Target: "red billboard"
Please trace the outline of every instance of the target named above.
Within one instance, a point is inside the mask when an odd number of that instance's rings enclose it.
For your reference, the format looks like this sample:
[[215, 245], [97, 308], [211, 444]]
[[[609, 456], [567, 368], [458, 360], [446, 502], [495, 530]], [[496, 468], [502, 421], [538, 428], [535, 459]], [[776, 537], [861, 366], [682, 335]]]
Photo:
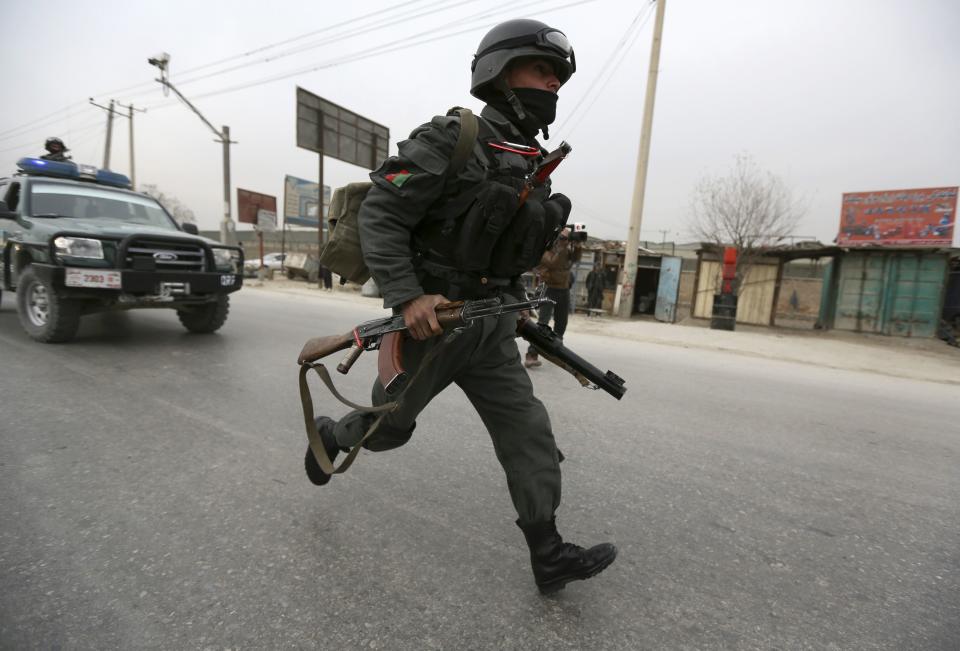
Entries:
[[954, 239], [958, 187], [933, 188], [870, 192], [843, 193], [840, 229], [837, 241], [838, 246], [917, 246], [950, 247]]
[[258, 224], [257, 216], [258, 210], [265, 210], [276, 214], [276, 197], [238, 188], [237, 192], [238, 200], [238, 221], [242, 223]]

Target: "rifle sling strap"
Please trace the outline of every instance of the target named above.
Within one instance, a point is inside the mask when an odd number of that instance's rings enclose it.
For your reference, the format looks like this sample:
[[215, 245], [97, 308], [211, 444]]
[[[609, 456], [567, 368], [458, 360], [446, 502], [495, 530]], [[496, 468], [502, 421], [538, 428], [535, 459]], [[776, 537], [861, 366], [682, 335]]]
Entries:
[[[325, 366], [317, 362], [306, 362], [301, 364], [299, 375], [299, 389], [305, 428], [310, 448], [323, 472], [329, 475], [343, 473], [350, 467], [366, 441], [376, 430], [386, 414], [395, 409], [401, 404], [403, 395], [418, 378], [423, 371], [443, 347], [459, 334], [454, 330], [445, 336], [442, 341], [431, 349], [426, 355], [401, 395], [396, 400], [377, 406], [363, 406], [346, 399], [337, 391]], [[360, 440], [350, 450], [339, 466], [334, 466], [328, 455], [316, 428], [314, 412], [307, 376], [311, 368], [316, 372], [335, 398], [352, 409], [366, 413], [379, 414]]]
[[[379, 406], [364, 407], [345, 398], [337, 391], [327, 370], [323, 364], [310, 362], [301, 364], [299, 376], [299, 387], [305, 428], [311, 450], [323, 472], [329, 475], [345, 472], [353, 462], [362, 447], [363, 443], [374, 433], [386, 412], [394, 409], [397, 405], [396, 401], [389, 402]], [[325, 385], [336, 398], [351, 408], [363, 412], [380, 414], [357, 444], [350, 451], [345, 459], [335, 468], [330, 460], [316, 427], [312, 398], [307, 380], [307, 374], [311, 368], [318, 374]]]
[[463, 169], [474, 149], [479, 129], [479, 120], [468, 108], [456, 107], [449, 112], [458, 114], [461, 120], [460, 124], [461, 128], [452, 155], [449, 169], [452, 174], [457, 174]]

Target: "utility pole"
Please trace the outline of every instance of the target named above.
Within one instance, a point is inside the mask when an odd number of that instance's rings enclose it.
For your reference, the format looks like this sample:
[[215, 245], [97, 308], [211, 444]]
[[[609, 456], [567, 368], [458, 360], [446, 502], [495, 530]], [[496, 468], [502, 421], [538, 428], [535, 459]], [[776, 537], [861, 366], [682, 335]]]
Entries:
[[115, 100], [111, 99], [108, 107], [97, 104], [90, 97], [90, 104], [107, 111], [107, 120], [105, 146], [103, 168], [109, 170], [112, 138], [113, 117], [116, 112], [114, 108]]
[[224, 217], [221, 223], [221, 241], [226, 244], [236, 244], [235, 227], [231, 215], [231, 178], [230, 145], [231, 143], [229, 126], [223, 125], [220, 134], [220, 141], [223, 146], [223, 170], [224, 192]]
[[217, 137], [215, 141], [223, 144], [224, 211], [224, 216], [220, 226], [220, 241], [224, 244], [237, 245], [235, 226], [231, 216], [232, 209], [230, 191], [230, 151], [229, 146], [237, 141], [230, 141], [230, 131], [228, 126], [224, 126], [218, 131], [200, 112], [196, 107], [192, 105], [169, 80], [167, 75], [170, 56], [167, 52], [148, 59], [148, 63], [159, 68], [162, 76], [155, 80], [163, 85], [166, 93], [166, 89], [172, 90], [182, 102], [188, 106]]
[[618, 312], [621, 317], [629, 319], [633, 311], [635, 282], [637, 273], [639, 234], [641, 227], [649, 154], [656, 86], [666, 0], [656, 0], [657, 6], [651, 51], [636, 176], [631, 206], [631, 217], [626, 246], [622, 275], [618, 289], [619, 304], [614, 306], [614, 313]]
[[147, 109], [137, 109], [132, 104], [125, 106], [118, 103], [119, 106], [128, 110], [129, 130], [129, 150], [131, 186], [136, 189], [135, 163], [134, 148], [134, 112], [146, 113]]

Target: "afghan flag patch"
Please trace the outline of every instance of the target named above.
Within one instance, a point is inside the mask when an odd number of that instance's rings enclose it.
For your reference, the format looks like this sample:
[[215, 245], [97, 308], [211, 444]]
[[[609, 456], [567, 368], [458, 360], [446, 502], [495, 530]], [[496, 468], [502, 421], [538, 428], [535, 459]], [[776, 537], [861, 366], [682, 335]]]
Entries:
[[385, 175], [384, 179], [399, 188], [413, 175], [408, 170], [403, 169], [398, 172]]

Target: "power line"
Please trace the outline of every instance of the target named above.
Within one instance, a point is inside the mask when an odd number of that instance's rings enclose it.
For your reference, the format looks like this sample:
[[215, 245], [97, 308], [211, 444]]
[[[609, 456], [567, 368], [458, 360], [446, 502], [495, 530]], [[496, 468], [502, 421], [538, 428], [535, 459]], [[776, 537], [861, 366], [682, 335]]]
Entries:
[[[557, 128], [558, 132], [569, 123], [585, 100], [590, 97], [589, 103], [567, 132], [568, 134], [574, 131], [595, 103], [626, 57], [630, 50], [636, 42], [643, 28], [652, 14], [651, 8], [655, 7], [656, 2], [651, 2], [639, 12], [605, 63], [601, 72], [581, 98], [565, 121]], [[591, 91], [602, 78], [603, 80], [596, 92], [591, 95]], [[645, 11], [645, 15], [642, 22], [638, 24], [638, 20]], [[624, 46], [629, 38], [629, 43]]]
[[[412, 46], [467, 32], [460, 32], [432, 39], [426, 39], [413, 43], [406, 43], [410, 39], [433, 34], [440, 30], [488, 18], [506, 9], [515, 12], [520, 9], [526, 9], [538, 5], [549, 5], [551, 0], [533, 0], [525, 3], [507, 2], [446, 23], [430, 29], [348, 55], [340, 59], [329, 61], [319, 65], [313, 64], [308, 68], [287, 73], [281, 73], [277, 80], [291, 76], [361, 59], [366, 57], [357, 55], [393, 52], [404, 47], [389, 49], [391, 45], [404, 44]], [[285, 51], [265, 60], [249, 62], [178, 82], [184, 84], [210, 78], [259, 64], [272, 62], [281, 58], [326, 45], [338, 41], [406, 22], [425, 15], [440, 13], [434, 8], [428, 11], [366, 28], [362, 28], [349, 33], [337, 35], [319, 42], [305, 45], [293, 50]], [[250, 82], [216, 92], [230, 92], [234, 90], [240, 90], [271, 81], [272, 76], [255, 82]], [[477, 0], [460, 1], [456, 7]], [[195, 97], [200, 98], [210, 96], [209, 92]], [[466, 31], [472, 31], [480, 26]], [[592, 2], [597, 0], [583, 0]]]
[[[468, 4], [478, 0], [460, 0], [452, 5], [438, 9], [436, 6], [417, 14], [407, 15], [399, 19], [394, 19], [335, 35], [326, 39], [283, 51], [266, 58], [247, 62], [191, 78], [185, 79], [179, 79], [177, 83], [182, 85], [218, 76], [253, 66], [270, 63], [286, 57], [294, 55], [357, 36], [407, 22], [426, 15], [436, 14], [451, 8]], [[435, 29], [442, 29], [452, 24], [471, 19], [472, 17], [465, 18], [442, 25]], [[508, 2], [501, 6], [513, 4]]]
[[[278, 81], [299, 75], [397, 51], [457, 36], [495, 25], [496, 23], [486, 23], [457, 31], [425, 38], [414, 42], [410, 42], [411, 38], [435, 33], [435, 29], [420, 33], [385, 44], [363, 50], [341, 58], [315, 63], [309, 66], [233, 86], [194, 95], [194, 99], [200, 99], [233, 92]], [[558, 10], [589, 3], [597, 2], [599, 0], [578, 0], [554, 7], [550, 10]], [[153, 111], [173, 104], [171, 102], [150, 107]]]
[[64, 119], [59, 115], [63, 113], [67, 113], [85, 104], [79, 102], [65, 107], [44, 116], [5, 131], [0, 134], [0, 141], [18, 137], [30, 132], [48, 128], [49, 125], [58, 123]]
[[[401, 9], [407, 11], [412, 6], [428, 0], [411, 0], [405, 4], [369, 13], [293, 37], [259, 47], [244, 53], [233, 55], [197, 66], [179, 73], [184, 75], [252, 55], [324, 32], [365, 20], [375, 16], [382, 16]], [[19, 126], [0, 132], [0, 141], [37, 130], [42, 127], [27, 128], [45, 121], [46, 128], [57, 123], [57, 119], [48, 119], [86, 104], [85, 102], [75, 102], [43, 116], [27, 122]], [[98, 94], [98, 96], [111, 96], [120, 95], [131, 91], [153, 87], [154, 83], [150, 81], [129, 86]], [[476, 1], [474, 0], [461, 0], [461, 4]], [[133, 97], [143, 96], [142, 92]]]
[[[412, 0], [404, 4], [399, 4], [393, 7], [372, 12], [312, 31], [261, 46], [245, 52], [232, 55], [187, 69], [178, 74], [185, 75], [235, 60], [241, 59], [283, 45], [370, 18], [374, 16], [379, 16], [403, 9], [408, 10], [412, 6], [428, 0]], [[101, 95], [117, 95], [148, 86], [153, 86], [152, 82], [147, 82], [103, 93]], [[187, 83], [178, 79], [178, 83]]]
[[[489, 22], [458, 31], [437, 35], [438, 30], [465, 24], [491, 17], [507, 8], [514, 12], [533, 9], [539, 5], [548, 4], [547, 11], [555, 11], [575, 6], [595, 2], [599, 0], [579, 0], [558, 6], [549, 6], [549, 0], [534, 0], [524, 3], [506, 2], [430, 29], [399, 39], [338, 58], [316, 63], [309, 66], [233, 86], [210, 91], [193, 96], [199, 99], [238, 91], [305, 73], [354, 62], [370, 57], [402, 50], [461, 35], [497, 24]], [[360, 17], [257, 48], [241, 55], [236, 55], [189, 69], [181, 74], [186, 74], [270, 49], [326, 31], [359, 21], [384, 12], [374, 12]], [[346, 35], [336, 35], [322, 42], [302, 46], [301, 52], [328, 43], [409, 21], [428, 13], [436, 13], [436, 6], [432, 11], [398, 20], [390, 18], [371, 28], [364, 27]], [[34, 121], [18, 127], [23, 128], [60, 114], [81, 104], [69, 105]], [[186, 84], [261, 62], [249, 62], [243, 66], [220, 71], [181, 82]], [[442, 11], [469, 3], [476, 0], [463, 0], [447, 7], [441, 5]], [[120, 94], [127, 90], [144, 87], [143, 83], [106, 94]], [[176, 102], [168, 102], [150, 107], [155, 110], [172, 106]], [[295, 52], [288, 52], [264, 61], [268, 62]], [[58, 122], [50, 120], [45, 128]], [[24, 147], [20, 146], [1, 151], [9, 151]], [[422, 0], [414, 0], [403, 8]], [[132, 97], [145, 95], [140, 93]]]
[[613, 78], [618, 68], [622, 64], [630, 50], [637, 41], [641, 32], [643, 24], [635, 32], [632, 39], [624, 51], [622, 56], [614, 65], [609, 75], [601, 85], [590, 102], [576, 121], [567, 132], [568, 134], [574, 132], [602, 94], [608, 84]]
[[[0, 150], [0, 153], [4, 153], [12, 151], [26, 149], [29, 147], [35, 147], [37, 144], [36, 139], [26, 143]], [[102, 122], [98, 120], [98, 121], [73, 130], [78, 134], [95, 127], [102, 127]]]
[[639, 30], [638, 25], [642, 17], [646, 14], [647, 18], [655, 5], [655, 1], [651, 1], [640, 10], [628, 26], [620, 40], [614, 47], [611, 52], [600, 68], [600, 71], [574, 106], [564, 121], [555, 130], [558, 132], [573, 119], [579, 109], [587, 99], [591, 97], [592, 91], [611, 69], [611, 65], [617, 57], [623, 53], [623, 48], [635, 30]]

